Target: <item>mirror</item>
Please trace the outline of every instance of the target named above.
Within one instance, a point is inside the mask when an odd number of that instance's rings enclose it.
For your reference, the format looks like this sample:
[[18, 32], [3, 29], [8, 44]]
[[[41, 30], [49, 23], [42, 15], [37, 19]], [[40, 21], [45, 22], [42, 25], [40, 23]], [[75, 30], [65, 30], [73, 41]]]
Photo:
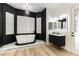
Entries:
[[57, 28], [57, 23], [55, 22], [53, 22], [53, 29], [56, 30]]
[[49, 22], [49, 30], [52, 30], [53, 26], [53, 23], [51, 22]]
[[63, 29], [66, 29], [66, 25], [67, 26], [65, 21], [64, 23], [63, 21]]
[[56, 30], [57, 28], [57, 24], [58, 18], [56, 17], [50, 17], [49, 20], [48, 26], [49, 30]]
[[58, 29], [61, 29], [61, 22], [58, 22]]
[[57, 28], [57, 23], [55, 22], [49, 22], [49, 30], [56, 30]]
[[63, 31], [67, 31], [68, 29], [68, 15], [64, 14], [65, 15], [61, 15], [57, 17], [56, 16], [54, 17], [49, 17], [48, 28], [50, 31], [51, 32], [56, 32]]
[[49, 31], [50, 30], [68, 30], [68, 24], [67, 20], [69, 19], [66, 18], [61, 18], [63, 19], [59, 19], [56, 21], [50, 21], [48, 24]]
[[64, 19], [58, 20], [58, 29], [67, 29], [67, 18], [62, 18]]

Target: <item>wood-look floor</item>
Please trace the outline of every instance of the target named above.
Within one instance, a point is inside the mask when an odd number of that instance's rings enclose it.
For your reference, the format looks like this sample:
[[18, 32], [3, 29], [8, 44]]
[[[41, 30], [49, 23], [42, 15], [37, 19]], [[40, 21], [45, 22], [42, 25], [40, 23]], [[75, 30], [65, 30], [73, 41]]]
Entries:
[[61, 48], [57, 47], [53, 45], [49, 45], [42, 44], [29, 48], [25, 48], [27, 47], [23, 48], [11, 49], [10, 50], [2, 51], [0, 52], [0, 56], [77, 56], [77, 55], [67, 51]]

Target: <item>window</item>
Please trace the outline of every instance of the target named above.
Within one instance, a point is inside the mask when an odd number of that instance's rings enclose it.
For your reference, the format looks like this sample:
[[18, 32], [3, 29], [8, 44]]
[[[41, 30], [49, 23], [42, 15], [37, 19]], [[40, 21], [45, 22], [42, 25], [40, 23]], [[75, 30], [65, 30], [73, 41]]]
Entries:
[[17, 16], [17, 32], [18, 34], [23, 33], [34, 33], [35, 29], [35, 18], [23, 16]]
[[6, 35], [13, 34], [14, 34], [14, 14], [7, 12], [6, 13]]

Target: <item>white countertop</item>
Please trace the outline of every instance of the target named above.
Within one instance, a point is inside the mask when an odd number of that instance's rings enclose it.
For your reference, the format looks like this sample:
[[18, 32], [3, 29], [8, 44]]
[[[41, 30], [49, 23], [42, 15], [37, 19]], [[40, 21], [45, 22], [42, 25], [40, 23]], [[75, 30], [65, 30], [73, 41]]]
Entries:
[[60, 36], [65, 36], [67, 32], [67, 30], [63, 29], [64, 30], [56, 29], [58, 30], [49, 31], [50, 36], [51, 35]]
[[51, 34], [49, 35], [61, 36], [65, 36], [65, 34]]

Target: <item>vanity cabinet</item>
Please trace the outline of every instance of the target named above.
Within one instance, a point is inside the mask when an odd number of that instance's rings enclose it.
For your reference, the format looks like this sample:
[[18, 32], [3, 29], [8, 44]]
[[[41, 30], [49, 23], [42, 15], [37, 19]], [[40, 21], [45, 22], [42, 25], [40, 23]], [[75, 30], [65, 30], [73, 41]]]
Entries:
[[64, 46], [65, 44], [65, 36], [59, 36], [53, 35], [49, 35], [49, 42], [54, 44], [58, 46]]

